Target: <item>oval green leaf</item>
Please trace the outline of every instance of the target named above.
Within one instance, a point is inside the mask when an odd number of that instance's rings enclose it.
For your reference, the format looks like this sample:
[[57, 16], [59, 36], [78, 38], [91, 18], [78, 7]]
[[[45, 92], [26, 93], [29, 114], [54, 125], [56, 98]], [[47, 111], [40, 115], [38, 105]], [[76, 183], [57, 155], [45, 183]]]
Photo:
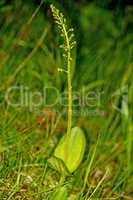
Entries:
[[67, 200], [68, 195], [66, 186], [62, 186], [62, 187], [57, 188], [55, 192], [54, 191], [51, 197], [50, 200]]
[[54, 154], [56, 157], [62, 159], [70, 173], [74, 172], [77, 168], [81, 162], [83, 158], [84, 153], [86, 144], [86, 140], [84, 134], [84, 132], [78, 127], [74, 127], [73, 129], [72, 127], [71, 134], [70, 133], [69, 137], [66, 135], [62, 137], [60, 141], [55, 150]]
[[66, 166], [63, 161], [63, 160], [60, 159], [54, 156], [52, 156], [52, 157], [48, 159], [48, 163], [50, 167], [56, 171], [57, 171], [63, 176], [68, 176], [69, 174], [69, 172]]

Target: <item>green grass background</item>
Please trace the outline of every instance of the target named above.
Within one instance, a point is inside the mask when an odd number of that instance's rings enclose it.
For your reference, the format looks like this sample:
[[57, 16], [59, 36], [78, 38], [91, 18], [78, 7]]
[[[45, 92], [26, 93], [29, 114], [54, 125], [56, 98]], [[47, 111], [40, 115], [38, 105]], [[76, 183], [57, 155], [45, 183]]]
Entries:
[[[133, 98], [133, 33], [133, 7], [130, 5], [123, 7], [122, 1], [80, 1], [44, 1], [41, 2], [14, 0], [6, 4], [4, 0], [0, 2], [0, 200], [16, 200], [20, 199], [29, 200], [41, 200], [50, 199], [55, 191], [64, 187], [67, 188], [68, 195], [70, 200], [87, 199], [133, 199]], [[56, 86], [62, 94], [66, 89], [66, 78], [64, 74], [60, 74], [57, 69], [62, 67], [63, 63], [62, 53], [59, 48], [60, 41], [60, 37], [54, 25], [51, 13], [49, 7], [49, 3], [53, 3], [64, 12], [67, 17], [69, 25], [74, 27], [77, 44], [77, 48], [73, 53], [73, 75], [72, 82], [74, 91], [82, 92], [96, 91], [103, 93], [100, 105], [96, 105], [95, 109], [98, 114], [83, 115], [82, 113], [88, 111], [92, 112], [90, 107], [83, 105], [76, 110], [80, 113], [73, 118], [73, 125], [79, 125], [85, 132], [87, 141], [87, 145], [84, 159], [79, 168], [63, 184], [59, 182], [60, 176], [58, 173], [50, 168], [47, 162], [60, 138], [66, 129], [66, 116], [61, 117], [57, 114], [52, 120], [43, 112], [45, 104], [31, 110], [26, 106], [16, 107], [16, 108], [9, 106], [5, 100], [5, 93], [9, 87], [22, 85], [29, 88], [30, 92], [38, 91], [43, 92], [43, 87], [49, 87]], [[123, 104], [122, 93], [111, 98], [114, 93], [125, 87], [128, 89], [127, 94], [128, 100]], [[40, 125], [36, 122], [36, 118], [41, 115], [45, 117], [45, 126]], [[119, 108], [123, 112], [117, 112], [112, 106], [112, 99]], [[19, 98], [19, 92], [13, 92], [13, 99], [17, 101]], [[53, 101], [55, 95], [51, 93], [47, 97], [49, 102]], [[57, 129], [53, 130], [56, 122], [58, 122]], [[100, 135], [98, 145], [96, 146], [98, 135]], [[83, 188], [84, 182], [86, 184], [83, 193]], [[56, 109], [61, 109], [58, 104]], [[87, 178], [85, 182], [85, 174], [87, 174]], [[88, 175], [86, 172], [88, 168]], [[94, 156], [95, 147], [96, 151]]]

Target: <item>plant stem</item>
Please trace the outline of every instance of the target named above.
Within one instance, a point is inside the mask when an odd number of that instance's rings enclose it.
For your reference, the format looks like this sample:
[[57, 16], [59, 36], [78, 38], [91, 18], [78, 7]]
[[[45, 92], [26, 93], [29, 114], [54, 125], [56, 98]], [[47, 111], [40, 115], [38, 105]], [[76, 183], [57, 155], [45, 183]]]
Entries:
[[68, 61], [67, 65], [68, 71], [67, 75], [68, 83], [68, 121], [67, 134], [69, 135], [71, 131], [72, 123], [72, 91], [71, 76], [71, 63], [70, 58], [71, 60], [70, 53], [69, 51], [68, 53]]
[[63, 45], [61, 45], [64, 50], [64, 55], [66, 59], [67, 65], [67, 71], [63, 69], [60, 70], [62, 71], [66, 71], [67, 73], [67, 78], [68, 96], [68, 119], [67, 132], [67, 136], [70, 136], [71, 132], [72, 122], [72, 89], [71, 72], [71, 51], [75, 45], [76, 42], [71, 39], [74, 37], [73, 31], [72, 27], [71, 29], [68, 29], [66, 22], [66, 20], [63, 15], [64, 14], [60, 13], [58, 9], [57, 9], [52, 5], [51, 4], [51, 8], [56, 24], [57, 24], [59, 29], [61, 33], [61, 35], [64, 41]]
[[71, 75], [71, 49], [69, 41], [69, 38], [64, 24], [63, 27], [63, 28], [66, 39], [67, 49], [67, 76], [68, 92], [68, 120], [67, 131], [67, 135], [69, 136], [71, 131], [72, 123], [72, 90]]

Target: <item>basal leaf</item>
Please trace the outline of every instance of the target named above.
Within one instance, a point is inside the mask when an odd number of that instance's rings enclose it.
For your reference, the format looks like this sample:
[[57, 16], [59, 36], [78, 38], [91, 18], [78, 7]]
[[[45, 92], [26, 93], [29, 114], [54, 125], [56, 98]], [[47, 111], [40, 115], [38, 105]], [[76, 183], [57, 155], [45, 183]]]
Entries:
[[64, 161], [64, 162], [70, 173], [74, 172], [77, 168], [81, 162], [82, 161], [85, 149], [86, 143], [85, 137], [83, 131], [78, 127], [74, 127], [73, 129], [72, 127], [71, 133], [69, 137], [66, 135], [62, 137], [58, 145], [55, 150], [54, 155], [58, 158], [59, 158]]
[[69, 175], [68, 169], [67, 168], [63, 161], [63, 160], [60, 159], [55, 157], [54, 155], [53, 157], [52, 157], [48, 159], [48, 163], [52, 169], [56, 170], [57, 171], [62, 175], [65, 176]]
[[62, 187], [57, 188], [55, 192], [54, 191], [51, 197], [50, 200], [67, 200], [68, 195], [66, 186], [62, 186]]

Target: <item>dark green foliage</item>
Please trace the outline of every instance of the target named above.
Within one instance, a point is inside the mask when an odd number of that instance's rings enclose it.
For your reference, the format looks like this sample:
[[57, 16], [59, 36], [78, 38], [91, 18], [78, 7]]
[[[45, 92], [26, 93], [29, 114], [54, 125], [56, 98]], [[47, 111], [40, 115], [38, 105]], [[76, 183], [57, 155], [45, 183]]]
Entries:
[[[133, 189], [133, 123], [133, 44], [132, 28], [133, 12], [133, 8], [128, 1], [91, 1], [84, 0], [74, 1], [44, 1], [39, 10], [40, 1], [23, 1], [19, 0], [7, 1], [0, 1], [0, 200], [8, 199], [12, 200], [25, 199], [41, 200], [51, 198], [57, 192], [63, 192], [72, 200], [82, 200], [92, 195], [93, 199], [105, 198], [132, 199]], [[66, 74], [60, 75], [57, 69], [63, 66], [62, 50], [59, 49], [60, 37], [53, 24], [49, 6], [50, 3], [54, 3], [65, 15], [69, 23], [74, 26], [77, 45], [77, 53], [73, 52], [73, 90], [80, 92], [80, 96], [85, 93], [90, 92], [95, 92], [101, 95], [100, 103], [95, 100], [95, 96], [90, 93], [90, 101], [94, 100], [93, 106], [81, 104], [73, 109], [78, 115], [74, 114], [73, 124], [80, 127], [84, 130], [87, 139], [86, 150], [83, 161], [77, 170], [64, 181], [60, 179], [58, 171], [52, 170], [47, 161], [53, 154], [55, 148], [66, 129], [66, 115], [59, 116], [64, 109], [59, 105], [54, 106], [58, 111], [56, 115], [51, 115], [46, 112], [44, 104], [29, 110], [28, 106], [24, 106], [15, 108], [9, 106], [5, 100], [5, 92], [9, 87], [23, 85], [29, 88], [30, 92], [37, 91], [43, 93], [44, 86], [53, 86], [59, 88], [60, 94], [66, 91]], [[47, 101], [52, 102], [56, 95], [50, 91], [47, 96]], [[12, 97], [16, 102], [20, 95], [19, 92], [13, 92]], [[88, 169], [87, 180], [84, 179]], [[53, 113], [53, 108], [48, 108]], [[113, 106], [118, 106], [115, 110]], [[85, 115], [86, 110], [89, 114]], [[126, 101], [122, 100], [127, 97]], [[79, 97], [75, 101], [79, 101]], [[97, 145], [97, 137], [99, 141]]]

